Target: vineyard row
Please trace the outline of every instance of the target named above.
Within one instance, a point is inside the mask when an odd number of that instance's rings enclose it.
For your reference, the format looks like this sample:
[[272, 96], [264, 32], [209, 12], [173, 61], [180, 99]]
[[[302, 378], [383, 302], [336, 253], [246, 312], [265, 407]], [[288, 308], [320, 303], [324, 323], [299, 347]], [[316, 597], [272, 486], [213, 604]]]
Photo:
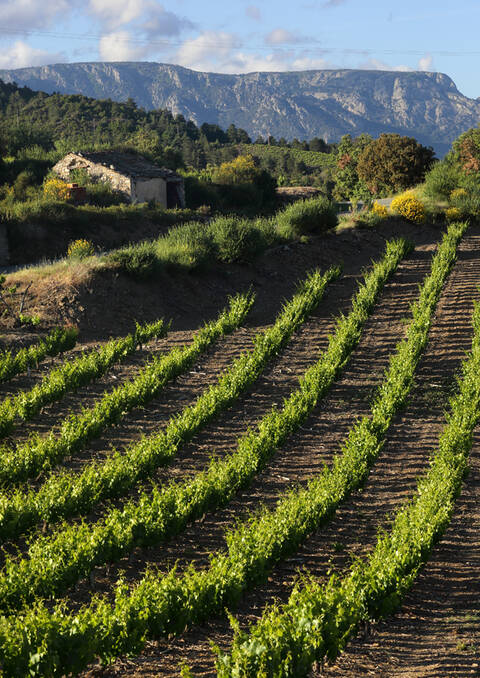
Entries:
[[[138, 506], [130, 501], [125, 510], [110, 510], [105, 519], [92, 526], [85, 524], [65, 525], [50, 536], [37, 539], [29, 548], [29, 559], [18, 561], [7, 557], [3, 573], [0, 577], [0, 609], [20, 604], [38, 594], [45, 595], [56, 592], [90, 571], [97, 562], [116, 558], [151, 528], [154, 517], [159, 531], [159, 511], [173, 508], [176, 502], [179, 488], [167, 486], [166, 492], [155, 490], [155, 497], [142, 493]], [[277, 354], [281, 347], [318, 304], [328, 283], [339, 274], [338, 269], [329, 269], [324, 275], [316, 271], [310, 275], [279, 315], [274, 325], [256, 337], [253, 351], [247, 351], [239, 357], [225, 374], [220, 377], [218, 385], [212, 387], [197, 400], [197, 404], [212, 392], [218, 391], [218, 398], [223, 395], [221, 387], [226, 387], [228, 395], [238, 394], [257, 377], [268, 359]], [[127, 482], [132, 484], [136, 476], [129, 476], [129, 459], [125, 457], [126, 468], [124, 474]], [[78, 497], [78, 487], [72, 486], [69, 492]], [[200, 418], [190, 416], [189, 420], [199, 425]], [[171, 518], [178, 522], [180, 516], [174, 510]], [[153, 436], [152, 451], [156, 449], [157, 436]], [[46, 514], [41, 509], [37, 515], [37, 520]], [[196, 411], [194, 406], [185, 410], [182, 416], [188, 411]], [[54, 570], [45, 563], [55, 563]], [[174, 417], [173, 424], [177, 423], [178, 417]]]
[[[175, 455], [180, 445], [187, 440], [213, 417], [232, 402], [258, 378], [267, 362], [272, 359], [319, 302], [328, 283], [339, 275], [339, 269], [331, 268], [323, 276], [316, 272], [309, 277], [303, 287], [281, 314], [274, 326], [256, 337], [253, 351], [246, 351], [237, 358], [216, 384], [207, 389], [199, 396], [194, 404], [172, 418], [163, 430], [130, 445], [123, 454], [116, 453], [102, 463], [94, 463], [87, 465], [81, 474], [64, 472], [50, 477], [39, 490], [15, 491], [0, 496], [0, 535], [12, 536], [42, 520], [50, 521], [87, 511], [100, 500], [117, 496], [161, 465], [167, 464]], [[68, 440], [80, 437], [85, 428], [85, 419], [94, 427], [99, 420], [99, 412], [109, 408], [110, 395], [90, 412], [86, 412]], [[175, 350], [163, 359], [178, 374], [184, 363], [180, 350]], [[75, 420], [71, 419], [62, 426], [62, 430], [73, 427]], [[139, 393], [146, 401], [145, 390], [137, 387], [135, 394]], [[151, 391], [158, 390], [158, 383], [151, 383]], [[247, 305], [247, 299], [242, 307], [242, 317]], [[123, 386], [115, 391], [122, 393]], [[188, 348], [183, 350], [189, 357]]]
[[[74, 615], [68, 614], [62, 605], [56, 605], [51, 613], [40, 601], [14, 617], [2, 617], [0, 625], [1, 650], [0, 656], [7, 671], [28, 668], [32, 675], [58, 675], [70, 671], [78, 671], [97, 655], [107, 659], [121, 652], [139, 649], [147, 632], [153, 635], [167, 631], [180, 630], [188, 623], [205, 616], [213, 609], [217, 610], [229, 600], [239, 595], [246, 583], [239, 576], [243, 561], [233, 564], [228, 554], [217, 554], [206, 571], [196, 573], [192, 567], [180, 579], [173, 570], [165, 578], [149, 573], [132, 591], [122, 581], [117, 585], [114, 605], [110, 604], [106, 599], [98, 598]], [[368, 273], [353, 302], [350, 315], [340, 318], [325, 355], [305, 375], [298, 390], [294, 391], [281, 410], [274, 410], [259, 426], [261, 444], [268, 446], [278, 444], [297, 428], [341, 369], [358, 341], [363, 327], [385, 282], [409, 248], [403, 240], [388, 243], [386, 256]], [[255, 543], [249, 542], [244, 545], [250, 553], [256, 552]], [[33, 655], [38, 663], [32, 666]], [[238, 549], [235, 555], [235, 563], [238, 559]], [[229, 546], [234, 543], [229, 536]]]
[[368, 557], [357, 561], [343, 578], [333, 576], [325, 586], [311, 577], [296, 585], [287, 603], [266, 608], [259, 622], [246, 633], [241, 632], [236, 623], [236, 633], [230, 654], [218, 653], [217, 674], [223, 678], [232, 677], [241, 678], [276, 675], [298, 677], [307, 675], [314, 661], [337, 656], [361, 622], [376, 620], [393, 612], [399, 605], [405, 593], [411, 586], [419, 570], [428, 559], [430, 552], [449, 524], [467, 466], [468, 456], [473, 440], [473, 432], [480, 419], [480, 303], [476, 302], [473, 315], [474, 334], [471, 351], [462, 366], [462, 377], [458, 383], [458, 390], [450, 405], [450, 411], [428, 472], [419, 479], [415, 495], [396, 512], [390, 531], [379, 536], [376, 546]]
[[[123, 384], [106, 393], [94, 406], [64, 420], [57, 436], [54, 430], [44, 437], [34, 434], [25, 442], [12, 451], [5, 450], [0, 457], [0, 477], [5, 485], [16, 483], [37, 475], [41, 472], [45, 474], [65, 458], [81, 450], [89, 441], [98, 436], [110, 425], [117, 422], [124, 414], [135, 407], [144, 405], [153, 399], [164, 387], [167, 382], [178, 376], [194, 363], [198, 357], [220, 337], [235, 330], [245, 318], [255, 300], [251, 294], [237, 296], [230, 300], [229, 308], [224, 310], [217, 320], [206, 324], [195, 336], [192, 343], [181, 348], [175, 348], [166, 355], [152, 360], [134, 379]], [[4, 507], [5, 495], [0, 498], [0, 506]]]
[[22, 348], [16, 352], [8, 351], [0, 354], [0, 383], [10, 380], [16, 375], [25, 372], [29, 372], [31, 368], [36, 368], [43, 359], [48, 356], [52, 358], [61, 353], [71, 349], [75, 346], [78, 334], [77, 329], [72, 327], [56, 328], [46, 337], [40, 341], [26, 348]]
[[[85, 353], [71, 360], [67, 360], [58, 368], [48, 372], [39, 384], [35, 385], [29, 391], [22, 391], [11, 398], [4, 399], [0, 405], [0, 437], [4, 437], [12, 432], [16, 419], [28, 420], [34, 417], [45, 405], [60, 400], [68, 391], [75, 390], [102, 376], [115, 364], [133, 353], [138, 346], [155, 338], [162, 338], [168, 331], [162, 319], [152, 323], [141, 326], [137, 325], [135, 332], [119, 339], [113, 339], [100, 348]], [[9, 467], [0, 465], [0, 483], [7, 484], [13, 480], [9, 473]]]

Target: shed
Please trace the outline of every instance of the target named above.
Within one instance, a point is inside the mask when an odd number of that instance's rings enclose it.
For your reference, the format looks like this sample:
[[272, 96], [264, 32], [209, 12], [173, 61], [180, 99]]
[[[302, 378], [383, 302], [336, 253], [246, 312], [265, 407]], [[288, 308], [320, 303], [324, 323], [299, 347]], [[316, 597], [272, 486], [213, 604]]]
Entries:
[[72, 170], [83, 169], [93, 178], [110, 184], [113, 189], [123, 194], [128, 201], [133, 203], [146, 202], [153, 200], [168, 208], [179, 207], [185, 207], [185, 195], [183, 178], [171, 170], [157, 166], [142, 156], [132, 153], [124, 153], [112, 151], [101, 151], [97, 152], [72, 152], [68, 154], [53, 167], [53, 171], [64, 180], [68, 181]]

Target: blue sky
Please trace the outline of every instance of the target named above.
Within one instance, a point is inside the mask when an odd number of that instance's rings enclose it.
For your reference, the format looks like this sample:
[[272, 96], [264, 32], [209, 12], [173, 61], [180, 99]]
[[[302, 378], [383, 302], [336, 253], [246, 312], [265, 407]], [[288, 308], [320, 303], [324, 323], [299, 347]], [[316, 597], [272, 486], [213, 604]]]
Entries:
[[433, 1], [405, 0], [297, 0], [298, 4], [276, 0], [162, 0], [0, 0], [0, 69], [52, 63], [82, 61], [154, 61], [179, 64], [196, 70], [229, 73], [327, 68], [357, 68], [441, 71], [452, 77], [460, 91], [470, 97], [480, 97], [480, 47], [478, 39], [480, 24], [480, 0]]

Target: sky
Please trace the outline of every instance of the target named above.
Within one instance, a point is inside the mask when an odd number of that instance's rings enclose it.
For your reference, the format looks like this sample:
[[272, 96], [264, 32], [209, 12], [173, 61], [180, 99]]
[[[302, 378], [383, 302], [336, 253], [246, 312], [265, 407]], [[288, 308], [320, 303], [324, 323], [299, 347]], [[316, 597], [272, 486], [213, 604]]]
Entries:
[[16, 68], [68, 62], [103, 61], [152, 61], [177, 64], [196, 70], [223, 73], [242, 73], [256, 71], [279, 71], [333, 68], [359, 68], [389, 70], [418, 70], [443, 72], [450, 76], [463, 94], [473, 98], [480, 97], [480, 47], [478, 39], [480, 24], [480, 0], [401, 0], [292, 0], [161, 0], [0, 0], [0, 68]]

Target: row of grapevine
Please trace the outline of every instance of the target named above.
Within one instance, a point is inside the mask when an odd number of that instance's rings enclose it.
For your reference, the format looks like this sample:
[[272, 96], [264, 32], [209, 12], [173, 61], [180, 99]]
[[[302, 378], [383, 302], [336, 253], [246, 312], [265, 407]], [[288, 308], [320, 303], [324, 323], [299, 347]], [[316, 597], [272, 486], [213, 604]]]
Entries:
[[[45, 405], [59, 400], [69, 391], [75, 390], [102, 376], [114, 365], [134, 352], [138, 346], [153, 339], [165, 336], [167, 329], [163, 320], [141, 326], [137, 325], [136, 330], [125, 337], [111, 340], [100, 348], [82, 354], [71, 360], [67, 360], [59, 367], [48, 372], [39, 383], [27, 391], [22, 391], [13, 397], [4, 399], [0, 405], [0, 437], [6, 436], [13, 430], [16, 419], [28, 420], [34, 417]], [[12, 478], [0, 472], [0, 482], [8, 483]]]
[[220, 377], [217, 383], [205, 390], [193, 404], [171, 418], [164, 429], [130, 445], [123, 454], [112, 455], [104, 463], [90, 463], [80, 474], [66, 472], [51, 476], [39, 490], [16, 491], [0, 497], [0, 535], [13, 536], [42, 520], [50, 521], [86, 512], [102, 499], [120, 495], [160, 465], [168, 463], [175, 455], [181, 444], [187, 441], [213, 417], [230, 404], [258, 378], [267, 363], [276, 356], [294, 332], [307, 318], [320, 301], [328, 284], [340, 274], [339, 268], [331, 268], [322, 275], [317, 271], [313, 272], [299, 288], [291, 301], [284, 307], [273, 326], [255, 337], [253, 349], [244, 351]]
[[73, 327], [67, 327], [63, 328], [57, 327], [43, 339], [36, 343], [26, 348], [21, 349], [16, 352], [8, 351], [0, 354], [0, 383], [10, 380], [16, 375], [37, 367], [40, 362], [47, 356], [54, 357], [63, 352], [71, 349], [75, 346], [78, 334], [78, 330]]
[[[41, 472], [46, 473], [63, 460], [65, 456], [73, 454], [84, 448], [89, 441], [98, 436], [110, 425], [117, 422], [125, 413], [152, 400], [158, 394], [168, 381], [180, 375], [218, 338], [235, 330], [245, 318], [253, 303], [253, 295], [243, 294], [231, 299], [229, 307], [220, 314], [217, 320], [207, 323], [195, 336], [191, 343], [181, 348], [175, 348], [166, 355], [152, 360], [132, 379], [106, 393], [94, 406], [64, 420], [57, 435], [53, 430], [46, 436], [42, 437], [34, 433], [29, 439], [14, 450], [3, 450], [0, 459], [0, 481], [5, 485], [18, 483]], [[6, 495], [0, 497], [0, 505], [4, 506]]]
[[[216, 554], [205, 572], [196, 572], [192, 567], [181, 577], [177, 577], [174, 570], [164, 577], [150, 573], [131, 591], [122, 581], [117, 585], [113, 604], [102, 598], [97, 598], [74, 614], [69, 614], [60, 603], [50, 611], [40, 602], [14, 616], [0, 619], [0, 657], [7, 676], [12, 671], [29, 670], [31, 675], [60, 675], [66, 672], [79, 670], [96, 655], [109, 658], [125, 651], [134, 651], [142, 645], [146, 633], [153, 634], [182, 630], [187, 623], [206, 616], [240, 594], [246, 584], [241, 578], [242, 561], [238, 559], [238, 552], [231, 557], [227, 554]], [[401, 258], [410, 249], [404, 241], [388, 243], [386, 256], [366, 275], [365, 280], [354, 300], [350, 314], [338, 321], [336, 332], [331, 336], [328, 351], [328, 362], [321, 358], [306, 374], [299, 387], [280, 410], [274, 410], [260, 429], [266, 433], [263, 444], [278, 444], [303, 421], [318, 399], [339, 372], [357, 343], [364, 325], [387, 278], [395, 269]], [[256, 546], [251, 542], [245, 545], [252, 552], [256, 552]]]
[[368, 557], [357, 561], [344, 577], [333, 576], [325, 586], [310, 577], [297, 584], [285, 606], [268, 606], [259, 622], [246, 634], [237, 629], [230, 655], [220, 653], [217, 664], [218, 675], [222, 677], [291, 676], [299, 677], [308, 674], [313, 662], [326, 657], [335, 658], [362, 621], [378, 619], [391, 613], [396, 609], [438, 540], [449, 524], [465, 472], [474, 430], [480, 419], [480, 303], [476, 303], [473, 315], [474, 336], [471, 351], [463, 364], [457, 393], [451, 401], [449, 413], [429, 470], [419, 479], [415, 495], [397, 510], [390, 531], [380, 535], [376, 545]]
[[[410, 248], [403, 243], [393, 243], [385, 259], [374, 268], [354, 299], [352, 313], [345, 319], [340, 319], [327, 352], [306, 372], [299, 389], [293, 392], [281, 410], [274, 410], [261, 420], [257, 429], [241, 437], [236, 450], [223, 460], [214, 460], [204, 472], [199, 473], [192, 479], [179, 483], [175, 482], [152, 492], [142, 493], [138, 499], [129, 502], [121, 509], [111, 510], [93, 526], [87, 524], [64, 526], [51, 536], [34, 541], [29, 550], [29, 559], [18, 561], [7, 558], [4, 573], [0, 578], [0, 608], [6, 609], [29, 601], [36, 595], [53, 595], [89, 573], [95, 565], [116, 560], [135, 546], [154, 543], [180, 532], [187, 523], [219, 505], [223, 505], [263, 467], [286, 438], [298, 428], [330, 386], [359, 338], [361, 328], [373, 306], [373, 302], [387, 276], [396, 268], [401, 257]], [[369, 285], [371, 279], [376, 279], [376, 287]], [[55, 563], [54, 572], [47, 564]]]

